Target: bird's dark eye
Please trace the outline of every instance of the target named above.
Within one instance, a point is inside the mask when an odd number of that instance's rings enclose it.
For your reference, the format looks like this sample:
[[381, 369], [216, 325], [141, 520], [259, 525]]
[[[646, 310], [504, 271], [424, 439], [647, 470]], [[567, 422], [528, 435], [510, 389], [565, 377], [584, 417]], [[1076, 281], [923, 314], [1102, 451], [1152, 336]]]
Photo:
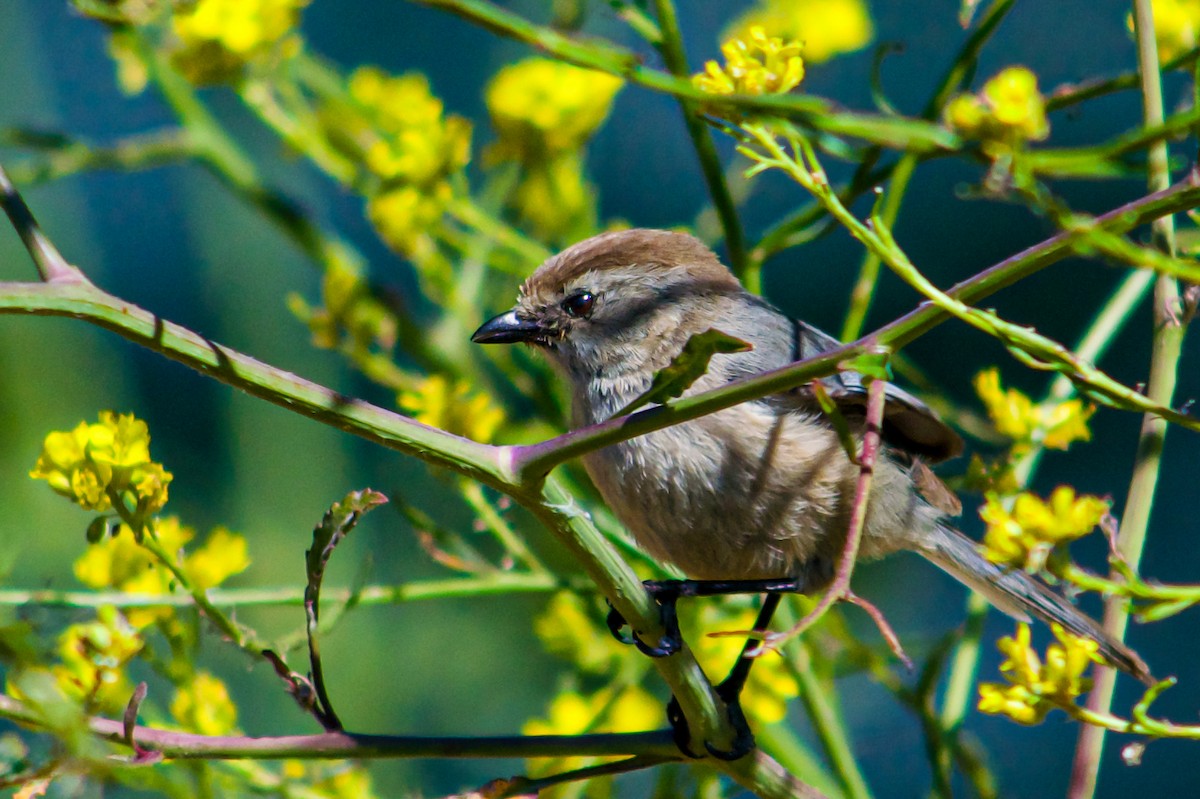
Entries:
[[572, 318], [585, 318], [589, 317], [592, 311], [595, 301], [594, 295], [588, 292], [579, 292], [564, 299], [561, 304], [562, 309]]

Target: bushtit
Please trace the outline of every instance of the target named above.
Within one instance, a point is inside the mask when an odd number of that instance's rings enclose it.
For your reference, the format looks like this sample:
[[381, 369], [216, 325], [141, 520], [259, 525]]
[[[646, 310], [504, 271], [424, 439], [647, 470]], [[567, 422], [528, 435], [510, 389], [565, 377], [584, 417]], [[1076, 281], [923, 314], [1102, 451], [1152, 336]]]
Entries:
[[[592, 452], [583, 458], [587, 471], [610, 507], [645, 550], [699, 580], [795, 579], [798, 589], [813, 592], [829, 582], [845, 541], [858, 470], [810, 392], [802, 389], [769, 396]], [[669, 364], [692, 335], [715, 328], [752, 344], [751, 351], [714, 356], [707, 372], [686, 393], [697, 393], [837, 347], [837, 340], [787, 316], [745, 289], [706, 246], [687, 234], [635, 229], [602, 234], [577, 244], [544, 262], [523, 285], [515, 308], [483, 324], [472, 338], [479, 343], [528, 342], [543, 351], [571, 385], [573, 423], [578, 427], [608, 419], [649, 388], [654, 374]], [[1005, 570], [985, 560], [975, 543], [946, 523], [956, 510], [927, 488], [935, 479], [921, 461], [938, 461], [959, 453], [962, 441], [920, 401], [888, 383], [882, 435], [885, 446], [876, 465], [859, 555], [866, 560], [901, 550], [917, 552], [1018, 620], [1032, 615], [1098, 642], [1106, 660], [1145, 681], [1150, 677], [1144, 661], [1065, 600], [1021, 570]], [[825, 381], [847, 416], [861, 419], [866, 394], [858, 374], [845, 371]]]

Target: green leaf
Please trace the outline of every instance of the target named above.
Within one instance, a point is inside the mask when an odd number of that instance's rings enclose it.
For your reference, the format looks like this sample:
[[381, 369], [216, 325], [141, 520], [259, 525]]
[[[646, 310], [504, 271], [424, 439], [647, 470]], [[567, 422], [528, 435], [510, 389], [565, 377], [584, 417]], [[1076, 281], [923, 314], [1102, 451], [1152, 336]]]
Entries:
[[892, 376], [889, 361], [891, 353], [885, 350], [869, 350], [857, 356], [839, 363], [838, 368], [842, 371], [855, 371], [862, 375], [865, 382], [869, 383], [872, 379], [891, 380]]
[[325, 567], [335, 547], [356, 525], [363, 514], [387, 502], [387, 497], [381, 493], [370, 489], [348, 493], [342, 500], [333, 504], [313, 531], [313, 543], [311, 548], [306, 551], [306, 570], [308, 582], [306, 593], [318, 594]]
[[728, 354], [752, 350], [752, 344], [711, 327], [704, 332], [691, 336], [681, 351], [669, 365], [655, 374], [650, 388], [614, 415], [622, 416], [651, 403], [664, 404], [670, 399], [679, 397], [698, 379], [707, 372], [712, 357], [717, 354]]

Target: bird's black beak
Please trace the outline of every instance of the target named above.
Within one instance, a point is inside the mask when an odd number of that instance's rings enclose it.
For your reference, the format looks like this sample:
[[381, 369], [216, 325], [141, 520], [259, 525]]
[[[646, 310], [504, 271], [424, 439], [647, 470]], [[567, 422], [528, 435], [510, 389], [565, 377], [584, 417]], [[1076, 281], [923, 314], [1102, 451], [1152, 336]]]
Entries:
[[471, 338], [473, 343], [494, 344], [505, 344], [532, 341], [540, 335], [541, 328], [536, 321], [520, 319], [514, 309], [499, 315], [486, 322], [475, 331]]

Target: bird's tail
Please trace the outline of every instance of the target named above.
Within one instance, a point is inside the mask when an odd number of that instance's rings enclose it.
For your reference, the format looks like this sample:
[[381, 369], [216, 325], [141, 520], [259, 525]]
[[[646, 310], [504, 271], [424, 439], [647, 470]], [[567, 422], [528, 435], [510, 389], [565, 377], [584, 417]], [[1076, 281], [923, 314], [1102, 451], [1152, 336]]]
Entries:
[[1096, 622], [1060, 596], [1022, 570], [1002, 568], [986, 560], [975, 542], [954, 529], [939, 525], [939, 534], [926, 543], [920, 551], [922, 555], [953, 577], [984, 596], [994, 606], [1018, 620], [1027, 621], [1031, 615], [1051, 624], [1058, 624], [1073, 635], [1094, 640], [1099, 646], [1099, 653], [1111, 664], [1148, 684], [1153, 684], [1154, 680], [1145, 662], [1125, 644], [1105, 632]]

